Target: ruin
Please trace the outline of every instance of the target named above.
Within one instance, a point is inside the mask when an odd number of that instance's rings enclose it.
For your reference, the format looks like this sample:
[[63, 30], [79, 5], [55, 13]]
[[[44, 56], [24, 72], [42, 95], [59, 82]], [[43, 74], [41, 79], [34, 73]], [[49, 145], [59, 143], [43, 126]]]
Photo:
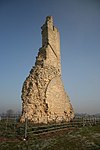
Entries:
[[47, 123], [57, 121], [55, 122], [67, 121], [71, 120], [74, 116], [74, 112], [68, 96], [64, 89], [64, 88], [61, 77], [61, 72], [60, 51], [60, 37], [58, 29], [53, 25], [53, 17], [51, 16], [47, 16], [44, 25], [41, 27], [42, 31], [42, 46], [39, 50], [38, 55], [36, 58], [35, 66], [31, 69], [29, 76], [26, 79], [23, 85], [22, 91], [22, 95], [21, 97], [23, 102], [22, 105], [22, 111], [21, 122], [24, 122], [26, 118], [31, 121], [35, 123]]

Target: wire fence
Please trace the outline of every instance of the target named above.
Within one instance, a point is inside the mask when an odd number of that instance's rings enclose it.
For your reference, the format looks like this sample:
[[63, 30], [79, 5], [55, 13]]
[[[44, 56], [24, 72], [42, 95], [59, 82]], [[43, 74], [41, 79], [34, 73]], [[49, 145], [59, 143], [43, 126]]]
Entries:
[[34, 124], [33, 122], [29, 122], [27, 118], [26, 119], [24, 123], [20, 123], [19, 121], [20, 115], [14, 115], [7, 117], [9, 116], [4, 115], [2, 117], [1, 115], [0, 124], [0, 137], [4, 137], [9, 138], [9, 137], [14, 138], [22, 138], [27, 139], [27, 137], [30, 137], [34, 135], [41, 134], [49, 132], [53, 132], [58, 130], [62, 130], [66, 128], [67, 129], [69, 130], [73, 128], [77, 128], [77, 129], [81, 127], [88, 126], [100, 125], [100, 117], [94, 116], [74, 116], [76, 117], [72, 120], [68, 122], [62, 122], [58, 123], [54, 122], [46, 124]]

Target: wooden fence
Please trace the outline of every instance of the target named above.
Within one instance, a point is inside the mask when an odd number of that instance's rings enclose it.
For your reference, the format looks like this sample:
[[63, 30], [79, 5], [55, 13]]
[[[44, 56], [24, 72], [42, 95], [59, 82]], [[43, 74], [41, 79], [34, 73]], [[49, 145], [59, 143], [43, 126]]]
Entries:
[[89, 126], [100, 125], [100, 117], [92, 116], [77, 116], [72, 120], [70, 122], [66, 122], [58, 123], [54, 122], [50, 124], [51, 123], [47, 124], [34, 124], [30, 122], [26, 119], [25, 123], [22, 124], [18, 122], [18, 118], [20, 117], [16, 116], [18, 117], [14, 116], [16, 117], [12, 117], [8, 118], [8, 117], [1, 118], [0, 125], [0, 137], [5, 135], [6, 136], [23, 137], [25, 140], [27, 137], [31, 137], [31, 135], [42, 134], [42, 133], [53, 132], [58, 130], [69, 129], [69, 130], [73, 128], [74, 130], [74, 128], [78, 128], [86, 126]]

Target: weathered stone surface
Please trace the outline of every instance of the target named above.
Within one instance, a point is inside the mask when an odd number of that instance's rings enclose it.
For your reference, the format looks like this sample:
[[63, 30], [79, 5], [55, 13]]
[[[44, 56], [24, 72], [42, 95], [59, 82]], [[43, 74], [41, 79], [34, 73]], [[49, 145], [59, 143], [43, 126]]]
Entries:
[[63, 121], [63, 120], [67, 121], [73, 118], [74, 116], [73, 108], [72, 107], [69, 98], [64, 89], [64, 88], [61, 77], [61, 73], [60, 52], [60, 38], [59, 33], [57, 28], [53, 26], [53, 18], [50, 16], [48, 16], [44, 25], [41, 27], [42, 31], [42, 46], [39, 50], [38, 55], [36, 59], [35, 67], [32, 68], [29, 75], [26, 79], [23, 85], [22, 92], [22, 100], [23, 102], [22, 107], [22, 111], [21, 122], [24, 122], [26, 117], [28, 120], [32, 121], [35, 123], [46, 123], [54, 121], [59, 122]]

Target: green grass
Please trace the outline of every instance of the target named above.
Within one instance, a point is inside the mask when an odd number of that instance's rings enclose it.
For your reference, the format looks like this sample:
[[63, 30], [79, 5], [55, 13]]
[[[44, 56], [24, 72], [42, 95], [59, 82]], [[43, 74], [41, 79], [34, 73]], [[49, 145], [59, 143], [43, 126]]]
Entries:
[[13, 139], [15, 138], [13, 134], [12, 135], [9, 139], [9, 141], [4, 141], [0, 142], [0, 150], [100, 150], [100, 125], [96, 126], [91, 126], [79, 128], [78, 130], [74, 131], [66, 132], [68, 131], [62, 132], [58, 134], [51, 134], [51, 135], [46, 137], [44, 136], [38, 137], [40, 136], [35, 136], [31, 135], [31, 140], [30, 137], [27, 141], [19, 140], [13, 141], [15, 140], [10, 141], [10, 138]]

